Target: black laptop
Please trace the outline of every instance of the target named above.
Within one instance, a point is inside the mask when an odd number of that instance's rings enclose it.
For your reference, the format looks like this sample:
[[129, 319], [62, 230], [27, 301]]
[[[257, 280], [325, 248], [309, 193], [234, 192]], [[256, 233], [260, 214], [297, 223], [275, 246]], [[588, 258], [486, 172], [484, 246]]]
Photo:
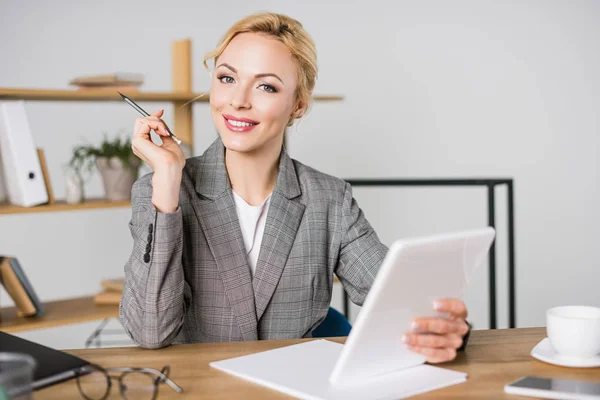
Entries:
[[56, 383], [75, 378], [78, 370], [82, 367], [90, 364], [87, 361], [62, 351], [53, 349], [21, 338], [4, 332], [0, 331], [0, 352], [26, 353], [36, 359], [37, 365], [34, 371], [33, 384], [34, 390], [42, 388]]

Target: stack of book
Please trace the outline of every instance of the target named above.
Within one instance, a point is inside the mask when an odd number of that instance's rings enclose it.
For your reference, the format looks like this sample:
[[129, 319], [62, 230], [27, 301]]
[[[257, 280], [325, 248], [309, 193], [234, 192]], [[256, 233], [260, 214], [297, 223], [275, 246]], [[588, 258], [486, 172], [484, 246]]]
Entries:
[[19, 262], [15, 257], [0, 256], [0, 282], [14, 302], [17, 309], [17, 315], [21, 317], [41, 316], [44, 312], [43, 304], [40, 301]]
[[119, 72], [114, 73], [97, 75], [90, 75], [77, 77], [71, 80], [68, 84], [76, 86], [80, 90], [100, 90], [105, 89], [124, 91], [138, 91], [139, 87], [144, 83], [144, 75], [139, 73]]
[[102, 291], [96, 294], [95, 299], [95, 303], [98, 305], [119, 305], [124, 286], [124, 278], [118, 278], [116, 279], [108, 279], [101, 282]]

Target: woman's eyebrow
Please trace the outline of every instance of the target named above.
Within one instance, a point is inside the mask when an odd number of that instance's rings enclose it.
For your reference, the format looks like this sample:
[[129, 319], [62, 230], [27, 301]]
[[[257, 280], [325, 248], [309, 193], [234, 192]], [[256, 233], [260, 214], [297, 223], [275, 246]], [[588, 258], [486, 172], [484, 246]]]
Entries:
[[256, 74], [255, 77], [256, 78], [268, 77], [269, 76], [274, 77], [279, 80], [282, 84], [284, 84], [281, 78], [275, 74], [273, 73], [262, 73], [260, 74]]
[[[281, 78], [275, 74], [273, 73], [262, 73], [254, 75], [256, 76], [254, 77], [257, 78], [270, 77], [268, 76], [274, 77], [279, 80], [282, 84], [284, 84]], [[221, 63], [217, 68], [221, 67], [222, 66], [227, 68], [231, 70], [232, 72], [237, 73], [237, 70], [233, 67], [230, 65], [226, 63]]]

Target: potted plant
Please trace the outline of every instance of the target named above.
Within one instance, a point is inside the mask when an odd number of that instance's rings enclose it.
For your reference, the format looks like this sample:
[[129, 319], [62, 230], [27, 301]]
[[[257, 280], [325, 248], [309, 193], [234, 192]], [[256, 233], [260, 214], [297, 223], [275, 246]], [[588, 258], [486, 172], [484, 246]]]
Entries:
[[105, 193], [105, 198], [110, 201], [123, 201], [131, 199], [131, 189], [138, 176], [141, 161], [138, 157], [134, 155], [131, 145], [131, 139], [118, 136], [111, 140], [105, 135], [99, 146], [89, 145], [84, 145], [76, 146], [73, 151], [73, 155], [69, 163], [69, 167], [82, 179], [82, 172], [91, 172], [94, 168], [98, 169], [101, 175]]

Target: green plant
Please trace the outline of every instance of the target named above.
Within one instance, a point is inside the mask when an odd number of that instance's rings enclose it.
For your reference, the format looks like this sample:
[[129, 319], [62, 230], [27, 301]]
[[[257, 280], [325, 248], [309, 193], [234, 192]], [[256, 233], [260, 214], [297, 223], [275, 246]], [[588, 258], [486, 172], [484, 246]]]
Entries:
[[96, 159], [105, 157], [109, 159], [115, 157], [119, 159], [126, 169], [132, 169], [137, 177], [140, 164], [138, 159], [134, 154], [131, 145], [131, 139], [128, 137], [125, 138], [118, 136], [111, 140], [105, 133], [102, 141], [99, 146], [89, 145], [81, 145], [74, 147], [72, 156], [68, 165], [71, 169], [81, 176], [83, 171], [90, 173], [96, 166]]

